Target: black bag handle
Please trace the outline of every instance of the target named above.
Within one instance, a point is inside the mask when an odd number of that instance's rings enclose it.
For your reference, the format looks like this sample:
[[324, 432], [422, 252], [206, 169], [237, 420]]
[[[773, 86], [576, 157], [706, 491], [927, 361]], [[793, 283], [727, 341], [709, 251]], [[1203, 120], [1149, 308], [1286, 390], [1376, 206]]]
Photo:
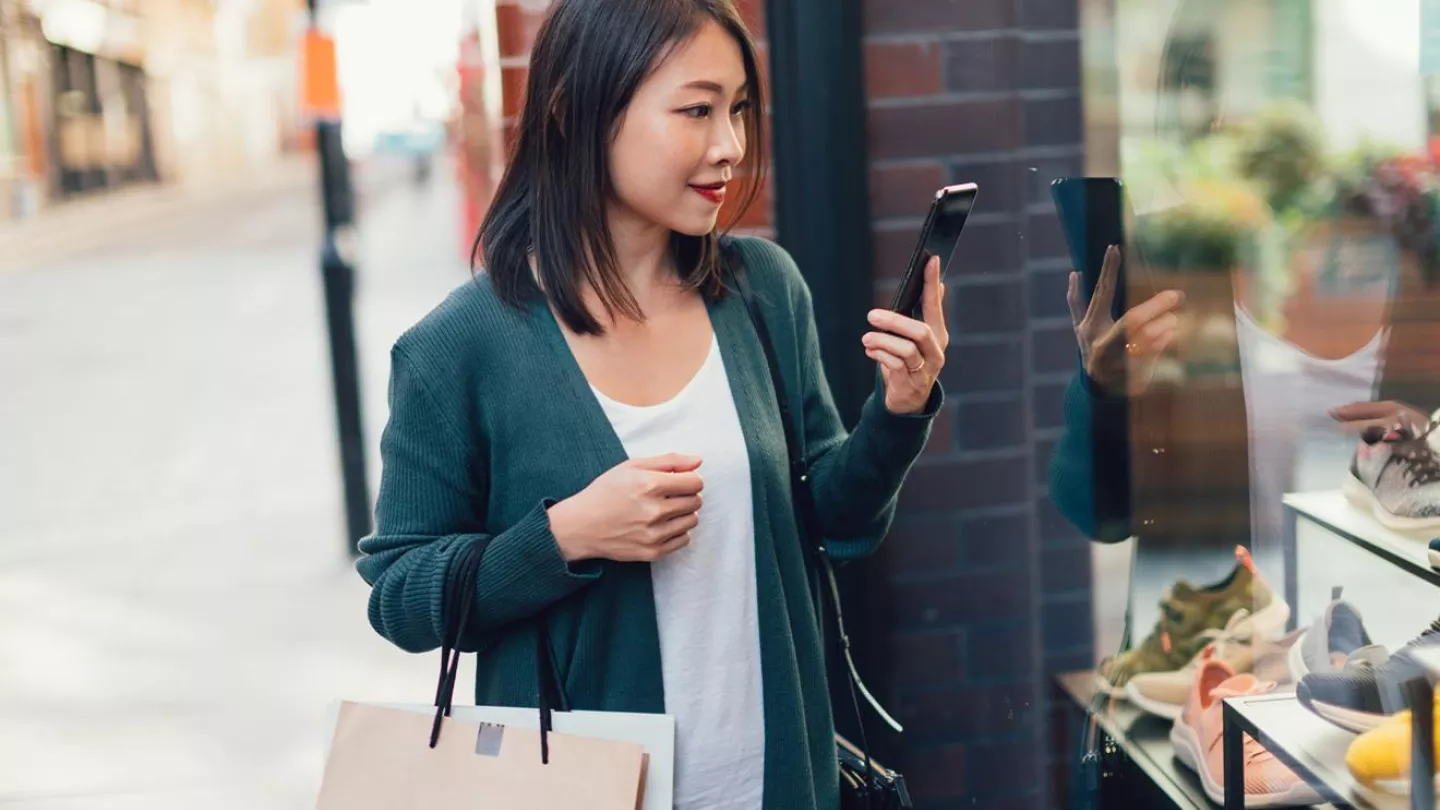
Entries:
[[[442, 617], [442, 638], [441, 663], [434, 705], [436, 709], [429, 744], [432, 749], [437, 746], [444, 718], [450, 716], [461, 653], [459, 648], [473, 611], [479, 566], [490, 538], [476, 538], [465, 545], [452, 561], [448, 570]], [[543, 614], [536, 619], [538, 704], [540, 720], [541, 753], [542, 763], [547, 765], [549, 756], [548, 735], [553, 729], [553, 711], [569, 711], [550, 649], [546, 618]]]
[[845, 627], [837, 579], [820, 524], [809, 481], [808, 465], [800, 448], [784, 383], [767, 326], [747, 277], [743, 261], [734, 245], [726, 245], [724, 249], [731, 259], [728, 263], [740, 294], [746, 305], [763, 349], [777, 400], [786, 441], [793, 498], [803, 540], [817, 560], [823, 576], [822, 601], [828, 601], [834, 616], [841, 650], [848, 670], [851, 700], [857, 721], [867, 774], [871, 765], [863, 718], [856, 692], [860, 693], [879, 716], [898, 733], [904, 729], [883, 707], [864, 684], [853, 659], [850, 639]]

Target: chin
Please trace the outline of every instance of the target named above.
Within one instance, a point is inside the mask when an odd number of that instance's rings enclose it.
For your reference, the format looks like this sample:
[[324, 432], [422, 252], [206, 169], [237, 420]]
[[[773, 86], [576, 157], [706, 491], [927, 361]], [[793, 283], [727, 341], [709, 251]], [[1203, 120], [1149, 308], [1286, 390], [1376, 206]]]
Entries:
[[701, 237], [712, 233], [716, 228], [718, 221], [718, 215], [704, 218], [688, 218], [678, 221], [672, 221], [670, 225], [671, 230], [682, 235], [696, 237]]

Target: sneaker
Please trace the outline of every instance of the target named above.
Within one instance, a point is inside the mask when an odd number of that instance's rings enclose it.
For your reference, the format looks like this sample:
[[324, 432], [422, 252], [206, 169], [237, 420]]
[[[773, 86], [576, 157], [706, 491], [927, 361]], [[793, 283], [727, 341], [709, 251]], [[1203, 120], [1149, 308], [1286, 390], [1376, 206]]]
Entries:
[[1178, 719], [1195, 682], [1197, 672], [1204, 661], [1212, 658], [1224, 661], [1237, 673], [1250, 672], [1255, 665], [1258, 643], [1282, 631], [1289, 616], [1289, 607], [1281, 600], [1277, 599], [1268, 607], [1253, 616], [1247, 608], [1237, 611], [1222, 630], [1207, 630], [1200, 634], [1209, 640], [1207, 646], [1180, 670], [1137, 674], [1125, 685], [1125, 695], [1132, 704], [1148, 713], [1171, 720]]
[[1261, 641], [1257, 648], [1253, 673], [1259, 680], [1275, 682], [1279, 685], [1293, 685], [1298, 679], [1291, 668], [1290, 661], [1291, 650], [1301, 642], [1307, 632], [1302, 627], [1274, 641]]
[[[1206, 794], [1218, 805], [1224, 805], [1224, 747], [1222, 743], [1223, 719], [1223, 702], [1225, 698], [1265, 694], [1276, 688], [1274, 683], [1257, 679], [1253, 674], [1237, 674], [1223, 661], [1211, 659], [1203, 662], [1197, 671], [1196, 679], [1181, 715], [1171, 730], [1170, 738], [1177, 760], [1198, 774]], [[1245, 770], [1245, 808], [1305, 806], [1321, 803], [1321, 797], [1297, 775], [1248, 734], [1243, 739]]]
[[1383, 659], [1378, 656], [1354, 654], [1340, 673], [1312, 673], [1299, 680], [1296, 694], [1302, 705], [1325, 720], [1352, 732], [1361, 733], [1375, 729], [1406, 707], [1402, 687], [1405, 682], [1426, 674], [1426, 670], [1409, 654], [1416, 650], [1440, 644], [1440, 619], [1437, 619], [1418, 637], [1393, 655]]
[[1396, 531], [1425, 531], [1440, 528], [1440, 454], [1440, 423], [1433, 416], [1429, 426], [1420, 433], [1405, 425], [1390, 429], [1370, 428], [1364, 432], [1344, 485], [1344, 494], [1353, 505], [1373, 515], [1380, 523]]
[[[1357, 737], [1351, 744], [1346, 755], [1346, 765], [1357, 785], [1358, 792], [1371, 804], [1377, 806], [1409, 797], [1411, 782], [1411, 713], [1405, 710], [1390, 718], [1376, 728]], [[1440, 699], [1435, 707], [1437, 733], [1435, 742], [1436, 758], [1440, 762]]]
[[1375, 646], [1368, 635], [1358, 610], [1352, 605], [1341, 598], [1344, 589], [1337, 587], [1332, 590], [1332, 600], [1321, 617], [1307, 630], [1303, 641], [1291, 649], [1289, 662], [1292, 675], [1296, 682], [1311, 673], [1328, 673], [1341, 671], [1352, 656], [1365, 660], [1383, 659], [1389, 656], [1383, 648], [1364, 650]]
[[1245, 547], [1236, 547], [1236, 567], [1225, 580], [1199, 590], [1183, 580], [1177, 582], [1160, 602], [1161, 616], [1152, 632], [1140, 645], [1102, 662], [1098, 672], [1099, 688], [1112, 696], [1123, 696], [1125, 686], [1132, 677], [1144, 673], [1173, 671], [1182, 668], [1199, 654], [1214, 638], [1205, 631], [1221, 631], [1238, 610], [1244, 609], [1261, 613], [1277, 600], [1269, 587], [1258, 573]]

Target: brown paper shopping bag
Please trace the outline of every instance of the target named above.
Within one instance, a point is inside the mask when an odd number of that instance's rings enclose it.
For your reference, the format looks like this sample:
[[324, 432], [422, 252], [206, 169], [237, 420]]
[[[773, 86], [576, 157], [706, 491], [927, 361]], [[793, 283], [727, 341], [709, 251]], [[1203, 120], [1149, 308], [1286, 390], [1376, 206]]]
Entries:
[[[545, 616], [535, 616], [539, 730], [520, 724], [451, 717], [461, 649], [476, 596], [476, 577], [487, 543], [479, 538], [455, 557], [448, 572], [443, 610], [442, 662], [435, 696], [433, 717], [400, 707], [347, 702], [339, 705], [316, 810], [409, 810], [421, 808], [482, 807], [492, 810], [567, 810], [584, 807], [599, 810], [641, 810], [647, 766], [646, 746], [631, 739], [616, 739], [608, 732], [596, 737], [553, 731], [557, 710], [563, 719], [569, 708], [550, 649]], [[673, 757], [673, 725], [669, 725], [670, 751]], [[616, 721], [635, 720], [632, 716], [615, 714]], [[475, 706], [476, 711], [514, 711]], [[673, 773], [673, 762], [666, 762], [665, 774]]]
[[636, 810], [640, 806], [644, 750], [640, 744], [547, 732], [548, 763], [542, 763], [541, 732], [519, 727], [466, 722], [447, 718], [434, 749], [429, 746], [432, 718], [403, 710], [345, 702], [341, 708], [316, 810], [408, 810], [418, 808], [482, 807], [495, 810], [569, 810], [582, 807], [597, 810]]

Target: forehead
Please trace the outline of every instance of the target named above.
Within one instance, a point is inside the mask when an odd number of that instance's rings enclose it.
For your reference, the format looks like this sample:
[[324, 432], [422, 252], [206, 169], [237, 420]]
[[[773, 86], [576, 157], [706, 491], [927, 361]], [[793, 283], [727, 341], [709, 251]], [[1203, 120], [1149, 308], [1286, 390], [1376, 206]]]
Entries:
[[665, 56], [650, 78], [652, 82], [672, 87], [698, 81], [712, 82], [731, 92], [739, 90], [747, 81], [744, 62], [739, 42], [714, 20], [709, 20], [689, 39], [679, 43]]

